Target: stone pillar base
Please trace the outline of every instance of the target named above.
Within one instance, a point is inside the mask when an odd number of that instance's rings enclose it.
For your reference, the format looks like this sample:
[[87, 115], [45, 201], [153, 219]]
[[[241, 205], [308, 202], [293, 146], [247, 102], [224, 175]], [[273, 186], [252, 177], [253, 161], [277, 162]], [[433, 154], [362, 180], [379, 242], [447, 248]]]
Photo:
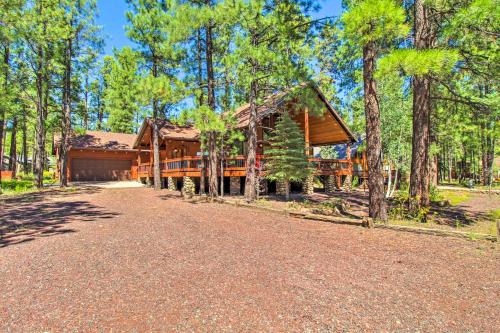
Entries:
[[146, 180], [146, 185], [147, 187], [151, 187], [153, 182], [152, 181], [151, 177], [147, 177]]
[[350, 192], [352, 188], [352, 175], [347, 175], [344, 180], [343, 186], [343, 190], [347, 192]]
[[240, 177], [230, 177], [230, 195], [239, 195], [241, 194], [240, 189], [241, 189], [240, 184]]
[[326, 177], [325, 188], [325, 192], [328, 194], [334, 193], [336, 190], [336, 176], [330, 175]]
[[168, 177], [167, 180], [167, 186], [168, 190], [173, 191], [177, 190], [176, 189], [176, 180], [172, 177]]
[[312, 195], [314, 192], [314, 175], [310, 174], [303, 182], [303, 194], [308, 195]]
[[183, 177], [183, 182], [182, 195], [189, 198], [193, 197], [195, 193], [195, 185], [193, 181], [190, 177]]
[[276, 181], [276, 194], [281, 196], [285, 196], [286, 194], [286, 183], [283, 181]]

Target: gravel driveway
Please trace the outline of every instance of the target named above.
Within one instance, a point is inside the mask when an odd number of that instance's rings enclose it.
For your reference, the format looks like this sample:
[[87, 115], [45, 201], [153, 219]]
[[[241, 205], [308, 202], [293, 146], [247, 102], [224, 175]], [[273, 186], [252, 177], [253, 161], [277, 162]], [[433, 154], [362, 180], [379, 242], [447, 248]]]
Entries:
[[147, 188], [119, 189], [86, 188], [73, 193], [54, 193], [36, 194], [0, 203], [0, 331], [28, 332], [37, 331], [215, 331], [410, 331], [499, 332], [500, 294], [500, 251], [493, 244], [383, 230], [368, 230], [357, 227], [302, 220], [225, 205], [184, 202], [168, 191], [155, 192]]

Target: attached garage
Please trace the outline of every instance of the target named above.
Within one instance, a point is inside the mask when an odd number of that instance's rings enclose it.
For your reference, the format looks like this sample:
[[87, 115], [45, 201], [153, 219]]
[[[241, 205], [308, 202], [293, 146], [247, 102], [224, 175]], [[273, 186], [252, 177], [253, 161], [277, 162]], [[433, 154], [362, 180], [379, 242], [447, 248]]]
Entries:
[[[132, 148], [136, 135], [130, 134], [94, 131], [88, 131], [84, 134], [74, 135], [70, 138], [70, 145], [68, 153], [67, 173], [69, 181], [120, 181], [133, 180], [137, 178], [137, 167], [138, 151]], [[56, 156], [58, 156], [58, 145], [56, 142], [55, 149]], [[60, 171], [59, 164], [56, 172]], [[149, 155], [142, 157], [149, 158]]]
[[130, 160], [93, 159], [73, 158], [71, 164], [71, 177], [73, 181], [122, 181], [131, 179], [131, 175], [132, 161]]

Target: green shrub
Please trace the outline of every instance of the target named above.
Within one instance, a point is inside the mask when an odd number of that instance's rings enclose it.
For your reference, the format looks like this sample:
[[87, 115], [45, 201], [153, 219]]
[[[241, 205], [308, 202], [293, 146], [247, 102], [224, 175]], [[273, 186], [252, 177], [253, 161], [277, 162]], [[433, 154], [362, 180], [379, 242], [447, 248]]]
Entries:
[[44, 181], [51, 182], [53, 182], [55, 178], [55, 173], [52, 171], [44, 171], [43, 173], [43, 177]]
[[400, 182], [399, 191], [404, 192], [408, 192], [409, 190], [409, 183], [406, 181], [402, 181]]
[[426, 222], [430, 209], [428, 208], [420, 208], [416, 210], [409, 210], [410, 203], [410, 199], [408, 191], [398, 191], [392, 200], [389, 212], [389, 216], [393, 218], [400, 218], [407, 219], [416, 220], [420, 222]]
[[443, 200], [443, 196], [441, 194], [437, 189], [438, 188], [434, 186], [430, 186], [429, 193], [429, 198], [431, 202], [439, 202]]
[[354, 176], [351, 183], [351, 187], [353, 188], [357, 188], [359, 185], [359, 178], [358, 176]]
[[13, 193], [25, 192], [34, 189], [34, 185], [33, 181], [25, 180], [5, 180], [7, 181], [2, 181], [2, 189], [6, 192], [15, 192]]

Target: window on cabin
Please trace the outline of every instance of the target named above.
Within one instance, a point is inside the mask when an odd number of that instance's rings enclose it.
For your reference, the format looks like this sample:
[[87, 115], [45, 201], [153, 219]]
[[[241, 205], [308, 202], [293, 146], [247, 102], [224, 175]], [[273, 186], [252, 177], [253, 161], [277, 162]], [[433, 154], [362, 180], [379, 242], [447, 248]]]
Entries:
[[171, 154], [172, 156], [172, 158], [180, 158], [186, 156], [186, 148], [177, 148], [173, 150]]

